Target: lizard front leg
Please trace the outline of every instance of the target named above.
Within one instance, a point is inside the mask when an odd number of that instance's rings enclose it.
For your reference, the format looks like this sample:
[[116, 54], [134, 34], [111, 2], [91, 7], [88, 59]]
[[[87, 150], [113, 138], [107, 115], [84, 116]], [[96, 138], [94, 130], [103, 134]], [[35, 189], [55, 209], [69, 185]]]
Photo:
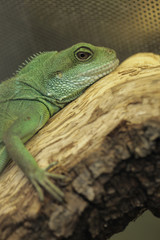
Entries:
[[64, 177], [63, 175], [53, 174], [46, 171], [48, 170], [41, 169], [38, 165], [35, 160], [29, 152], [25, 147], [23, 143], [23, 139], [29, 139], [39, 129], [42, 121], [42, 115], [34, 110], [35, 111], [31, 110], [30, 113], [25, 113], [25, 116], [21, 115], [8, 129], [4, 134], [3, 139], [4, 142], [8, 153], [11, 159], [13, 159], [32, 183], [36, 189], [38, 193], [40, 200], [43, 200], [44, 198], [42, 187], [47, 191], [56, 199], [59, 201], [62, 201], [64, 195], [62, 191], [57, 187], [56, 187], [50, 179], [50, 177], [56, 179], [63, 179]]
[[3, 171], [8, 163], [9, 162], [9, 158], [8, 154], [6, 150], [6, 146], [2, 143], [0, 145], [0, 173], [3, 172]]

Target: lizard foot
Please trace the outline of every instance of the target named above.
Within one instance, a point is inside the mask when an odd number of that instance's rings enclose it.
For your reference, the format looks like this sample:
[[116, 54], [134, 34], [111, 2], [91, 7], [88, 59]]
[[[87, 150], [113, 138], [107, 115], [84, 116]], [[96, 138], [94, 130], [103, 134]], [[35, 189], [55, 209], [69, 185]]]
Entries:
[[50, 180], [50, 178], [57, 179], [63, 179], [66, 177], [63, 175], [57, 174], [53, 174], [48, 172], [45, 170], [41, 169], [37, 169], [37, 171], [35, 173], [30, 179], [32, 183], [36, 189], [38, 193], [40, 201], [42, 201], [44, 200], [44, 196], [42, 188], [43, 188], [54, 197], [57, 201], [62, 202], [64, 197], [64, 193]]

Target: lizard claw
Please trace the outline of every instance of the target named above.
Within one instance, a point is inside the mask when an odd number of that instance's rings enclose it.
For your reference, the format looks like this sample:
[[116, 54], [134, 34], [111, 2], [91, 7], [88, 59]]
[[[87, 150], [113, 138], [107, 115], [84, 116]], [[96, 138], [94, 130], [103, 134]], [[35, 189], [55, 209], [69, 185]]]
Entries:
[[52, 170], [52, 166], [53, 167], [58, 164], [58, 161], [55, 161], [50, 164], [45, 168], [43, 169], [46, 171]]

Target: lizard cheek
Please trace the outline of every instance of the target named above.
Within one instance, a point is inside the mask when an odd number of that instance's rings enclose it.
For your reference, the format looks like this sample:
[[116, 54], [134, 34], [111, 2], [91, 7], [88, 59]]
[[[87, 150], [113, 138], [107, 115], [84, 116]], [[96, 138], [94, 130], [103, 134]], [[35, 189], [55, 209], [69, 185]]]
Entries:
[[62, 72], [58, 71], [57, 73], [56, 71], [56, 78], [58, 79], [62, 79], [63, 75]]

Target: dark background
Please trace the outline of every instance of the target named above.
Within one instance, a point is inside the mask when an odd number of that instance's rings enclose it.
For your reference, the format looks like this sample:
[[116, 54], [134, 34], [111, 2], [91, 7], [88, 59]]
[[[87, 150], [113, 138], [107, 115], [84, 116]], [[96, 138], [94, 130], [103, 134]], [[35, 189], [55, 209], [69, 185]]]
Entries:
[[133, 54], [138, 52], [147, 51], [156, 53], [160, 53], [160, 0], [100, 0], [13, 0], [0, 0], [0, 51], [1, 55], [0, 60], [0, 81], [12, 76], [22, 62], [30, 56], [37, 52], [42, 51], [59, 50], [64, 49], [78, 42], [85, 41], [97, 45], [109, 47], [116, 50], [121, 61]]

